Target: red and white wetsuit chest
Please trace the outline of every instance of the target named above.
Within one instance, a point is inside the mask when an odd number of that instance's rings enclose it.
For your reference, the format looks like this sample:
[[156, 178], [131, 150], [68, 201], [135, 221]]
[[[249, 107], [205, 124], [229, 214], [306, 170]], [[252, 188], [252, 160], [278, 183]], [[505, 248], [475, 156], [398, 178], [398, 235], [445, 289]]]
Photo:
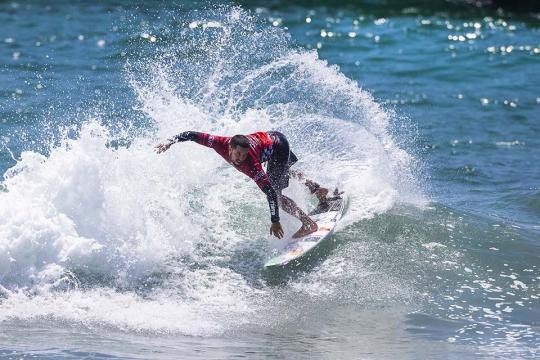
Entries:
[[255, 157], [262, 163], [268, 161], [273, 152], [274, 143], [274, 139], [266, 132], [257, 132], [252, 134], [246, 135], [249, 140], [250, 144], [250, 148], [253, 152]]

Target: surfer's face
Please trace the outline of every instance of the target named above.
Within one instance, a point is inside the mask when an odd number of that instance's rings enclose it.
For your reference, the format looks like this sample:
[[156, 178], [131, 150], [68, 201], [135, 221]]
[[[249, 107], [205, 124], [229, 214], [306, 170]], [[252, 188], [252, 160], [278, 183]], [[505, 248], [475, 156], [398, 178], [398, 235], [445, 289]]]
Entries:
[[240, 146], [235, 146], [237, 147], [229, 147], [229, 153], [231, 160], [233, 164], [238, 166], [239, 165], [244, 161], [246, 160], [249, 150], [248, 148], [244, 148]]

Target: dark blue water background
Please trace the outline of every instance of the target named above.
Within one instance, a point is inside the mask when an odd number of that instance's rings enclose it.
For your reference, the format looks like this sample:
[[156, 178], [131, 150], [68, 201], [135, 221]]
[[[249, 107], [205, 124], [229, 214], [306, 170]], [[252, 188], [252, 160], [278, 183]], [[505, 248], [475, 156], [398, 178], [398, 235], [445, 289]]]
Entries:
[[[539, 303], [540, 233], [540, 15], [534, 11], [506, 9], [442, 2], [366, 2], [362, 4], [342, 2], [245, 2], [240, 7], [259, 20], [256, 27], [282, 29], [283, 46], [312, 50], [371, 95], [391, 117], [390, 131], [396, 143], [416, 159], [412, 172], [430, 204], [422, 210], [404, 206], [353, 224], [336, 235], [341, 244], [326, 250], [328, 262], [362, 252], [359, 262], [407, 284], [415, 295], [377, 307], [377, 294], [360, 303], [334, 299], [328, 306], [310, 307], [300, 322], [277, 324], [268, 335], [260, 328], [248, 335], [237, 329], [220, 337], [183, 339], [181, 352], [170, 337], [161, 341], [149, 335], [135, 335], [128, 330], [99, 351], [105, 356], [152, 357], [196, 356], [199, 350], [216, 359], [233, 355], [334, 358], [395, 358], [399, 354], [411, 358], [492, 357], [534, 357], [538, 354], [540, 307]], [[153, 59], [165, 57], [196, 57], [196, 47], [182, 52], [179, 42], [190, 37], [192, 23], [231, 9], [201, 2], [179, 3], [159, 2], [140, 5], [124, 2], [77, 3], [60, 1], [47, 4], [40, 2], [7, 2], [0, 4], [0, 173], [13, 166], [24, 150], [47, 154], [63, 140], [65, 127], [73, 126], [66, 136], [77, 137], [77, 128], [92, 116], [116, 133], [111, 147], [128, 146], [135, 137], [153, 132], [154, 122], [142, 111], [129, 77], [131, 63], [151, 66]], [[16, 334], [35, 329], [49, 329], [43, 318], [26, 318], [13, 313], [1, 320], [14, 336], [4, 334], [5, 345], [0, 346], [4, 354], [41, 352], [42, 356], [82, 357], [97, 352], [93, 335], [102, 331], [98, 323], [64, 325], [75, 333], [70, 341], [62, 338], [62, 323], [54, 325], [53, 336], [32, 332], [35, 346], [17, 340]], [[402, 327], [406, 335], [402, 349], [377, 318]], [[361, 287], [362, 281], [352, 276], [338, 279], [343, 288]], [[411, 254], [422, 254], [414, 265], [405, 262], [403, 247]], [[447, 250], [431, 257], [422, 252], [442, 244]], [[254, 60], [265, 64], [272, 55], [270, 50]], [[312, 344], [334, 342], [326, 352]], [[158, 352], [148, 356], [144, 336], [151, 338], [148, 347]], [[360, 339], [369, 337], [376, 345], [371, 347]], [[450, 253], [461, 253], [457, 265]], [[392, 314], [403, 306], [403, 317]], [[236, 336], [231, 349], [223, 346]], [[366, 327], [379, 336], [363, 334]], [[373, 317], [363, 312], [365, 307], [372, 309]], [[322, 314], [313, 321], [308, 319], [316, 313]]]

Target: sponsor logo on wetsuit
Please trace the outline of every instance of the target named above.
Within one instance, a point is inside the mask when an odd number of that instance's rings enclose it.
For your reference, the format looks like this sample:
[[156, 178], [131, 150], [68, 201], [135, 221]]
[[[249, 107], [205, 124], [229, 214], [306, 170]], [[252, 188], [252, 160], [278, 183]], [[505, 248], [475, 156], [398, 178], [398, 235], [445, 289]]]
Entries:
[[271, 146], [268, 147], [263, 149], [263, 150], [261, 153], [261, 157], [260, 162], [264, 162], [268, 160], [272, 154], [273, 152], [273, 147]]
[[256, 182], [260, 180], [265, 174], [266, 173], [262, 170], [258, 172], [253, 178], [254, 181]]
[[212, 135], [211, 134], [208, 138], [207, 142], [209, 147], [212, 147], [214, 140], [214, 136]]
[[276, 209], [275, 205], [273, 201], [270, 201], [269, 204], [271, 215], [275, 215], [276, 213]]

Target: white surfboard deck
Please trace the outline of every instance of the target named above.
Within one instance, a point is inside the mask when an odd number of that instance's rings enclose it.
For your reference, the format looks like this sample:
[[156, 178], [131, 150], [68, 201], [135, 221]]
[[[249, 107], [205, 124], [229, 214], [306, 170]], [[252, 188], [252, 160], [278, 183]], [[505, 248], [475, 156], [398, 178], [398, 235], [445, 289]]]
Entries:
[[317, 231], [306, 236], [296, 239], [291, 239], [287, 246], [266, 262], [264, 266], [266, 268], [277, 266], [282, 266], [294, 260], [301, 258], [315, 248], [324, 240], [332, 234], [338, 222], [341, 218], [343, 214], [346, 201], [345, 195], [341, 194], [340, 196], [328, 201], [328, 208], [321, 212], [321, 209], [315, 209], [309, 216], [316, 222], [319, 227]]

